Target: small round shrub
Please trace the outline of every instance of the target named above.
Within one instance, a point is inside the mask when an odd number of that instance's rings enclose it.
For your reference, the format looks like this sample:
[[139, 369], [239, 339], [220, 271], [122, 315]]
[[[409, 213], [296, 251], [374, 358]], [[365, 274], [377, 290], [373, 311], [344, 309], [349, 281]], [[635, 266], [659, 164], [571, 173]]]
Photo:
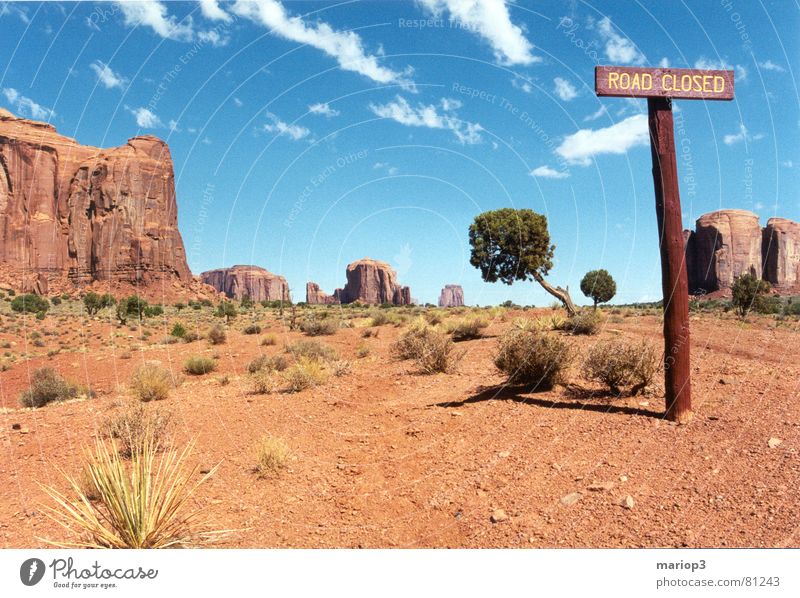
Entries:
[[11, 308], [14, 312], [23, 313], [43, 313], [47, 311], [50, 305], [47, 299], [35, 294], [23, 294], [15, 297], [11, 302]]
[[512, 329], [501, 337], [498, 350], [494, 362], [497, 368], [507, 375], [509, 384], [532, 384], [536, 390], [551, 390], [556, 384], [565, 382], [567, 371], [574, 357], [569, 345], [562, 338], [541, 332]]
[[204, 356], [192, 356], [185, 361], [184, 366], [184, 370], [187, 374], [194, 375], [204, 375], [215, 370], [217, 365], [216, 360], [210, 357]]
[[185, 327], [179, 322], [176, 322], [173, 326], [170, 335], [174, 337], [184, 339], [186, 335], [187, 331]]
[[313, 340], [300, 340], [291, 344], [286, 347], [286, 352], [291, 354], [298, 359], [303, 357], [315, 360], [324, 361], [332, 361], [338, 357], [336, 350], [328, 345], [319, 341]]
[[128, 406], [114, 416], [105, 421], [103, 428], [106, 434], [120, 442], [120, 455], [130, 457], [136, 454], [141, 454], [147, 441], [154, 442], [160, 446], [166, 445], [165, 438], [169, 433], [172, 422], [172, 414], [157, 409], [145, 407], [142, 403], [136, 403]]
[[275, 391], [277, 387], [274, 372], [268, 369], [260, 369], [251, 373], [250, 377], [253, 387], [253, 392], [256, 394], [268, 394]]
[[209, 342], [213, 345], [217, 345], [224, 344], [226, 340], [227, 336], [224, 328], [220, 325], [215, 325], [208, 333], [208, 338]]
[[575, 335], [595, 335], [599, 330], [601, 322], [601, 317], [599, 313], [593, 310], [582, 310], [571, 317], [563, 324], [563, 328]]
[[597, 343], [590, 350], [583, 364], [583, 371], [585, 378], [605, 384], [612, 393], [619, 394], [622, 387], [630, 387], [631, 394], [637, 394], [651, 384], [654, 377], [660, 366], [659, 354], [655, 347], [646, 341], [638, 343], [630, 343], [623, 340], [609, 340]]
[[243, 334], [248, 335], [253, 335], [260, 334], [262, 330], [260, 326], [256, 324], [252, 324], [247, 326], [243, 330]]
[[79, 387], [68, 382], [50, 367], [44, 367], [35, 370], [32, 375], [30, 388], [22, 393], [20, 397], [20, 404], [25, 407], [38, 408], [52, 402], [68, 400], [77, 397], [80, 393]]
[[281, 469], [285, 467], [291, 455], [290, 451], [286, 443], [282, 439], [271, 437], [263, 437], [259, 442], [256, 451], [256, 463], [255, 470], [259, 475], [264, 476], [277, 473]]
[[309, 336], [334, 335], [339, 327], [337, 321], [326, 319], [321, 320], [316, 318], [312, 318], [304, 321], [300, 324], [300, 330]]
[[259, 345], [263, 346], [273, 346], [277, 344], [277, 336], [273, 333], [265, 335], [261, 340]]
[[261, 370], [272, 371], [284, 371], [289, 365], [288, 360], [282, 355], [269, 356], [263, 355], [256, 358], [249, 363], [247, 368], [249, 373], [254, 373]]
[[171, 373], [157, 362], [146, 362], [137, 368], [133, 374], [129, 384], [132, 395], [142, 401], [145, 402], [167, 399], [174, 383]]
[[297, 392], [320, 385], [325, 382], [328, 376], [321, 363], [317, 360], [306, 357], [301, 357], [290, 367], [283, 372], [284, 378], [287, 384], [287, 390], [290, 392]]

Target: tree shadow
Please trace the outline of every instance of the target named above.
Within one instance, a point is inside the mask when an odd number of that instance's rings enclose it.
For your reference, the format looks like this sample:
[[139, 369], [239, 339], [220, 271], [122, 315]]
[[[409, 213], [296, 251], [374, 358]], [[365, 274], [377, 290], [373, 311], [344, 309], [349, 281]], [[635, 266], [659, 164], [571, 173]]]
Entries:
[[607, 393], [599, 393], [574, 385], [568, 385], [566, 393], [568, 397], [576, 399], [571, 401], [559, 400], [552, 400], [531, 396], [531, 393], [540, 392], [526, 387], [503, 385], [496, 385], [485, 387], [481, 387], [479, 391], [466, 399], [459, 401], [435, 403], [435, 407], [454, 408], [476, 403], [492, 400], [507, 400], [547, 408], [582, 410], [608, 414], [618, 414], [631, 415], [664, 419], [664, 413], [648, 409], [623, 405], [613, 405], [608, 402], [610, 398], [617, 398]]

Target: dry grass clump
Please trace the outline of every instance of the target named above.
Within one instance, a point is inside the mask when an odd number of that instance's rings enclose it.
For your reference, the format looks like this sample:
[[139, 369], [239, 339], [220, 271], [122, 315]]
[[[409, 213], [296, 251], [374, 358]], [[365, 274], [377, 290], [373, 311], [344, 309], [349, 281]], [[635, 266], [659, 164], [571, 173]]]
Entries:
[[246, 335], [256, 335], [261, 333], [262, 329], [258, 324], [251, 324], [242, 329], [242, 333]]
[[395, 322], [391, 314], [386, 310], [380, 309], [370, 311], [370, 316], [369, 327], [375, 327], [390, 324]]
[[207, 336], [209, 341], [212, 345], [218, 345], [226, 343], [227, 334], [223, 326], [218, 324], [210, 329]]
[[482, 336], [480, 331], [489, 325], [488, 321], [484, 318], [477, 316], [466, 318], [454, 323], [449, 323], [446, 327], [446, 331], [451, 334], [453, 340], [457, 342], [476, 339]]
[[277, 389], [277, 384], [273, 370], [265, 368], [263, 369], [258, 369], [250, 374], [250, 378], [253, 388], [253, 392], [256, 394], [268, 394], [273, 392]]
[[286, 352], [299, 359], [304, 357], [315, 360], [331, 361], [337, 358], [337, 353], [335, 349], [319, 341], [313, 340], [300, 340], [290, 344], [286, 348]]
[[651, 384], [660, 366], [659, 354], [656, 348], [645, 340], [639, 343], [631, 343], [620, 340], [610, 340], [598, 343], [591, 348], [583, 365], [584, 376], [588, 379], [597, 381], [606, 385], [612, 393], [619, 394], [622, 387], [629, 387], [632, 395], [638, 394]]
[[558, 313], [552, 313], [552, 314], [541, 317], [531, 321], [531, 325], [528, 329], [542, 332], [546, 331], [563, 330], [568, 320]]
[[53, 369], [48, 367], [43, 367], [35, 370], [32, 375], [30, 388], [21, 394], [19, 400], [20, 404], [25, 407], [38, 408], [52, 402], [61, 401], [75, 398], [81, 394], [81, 388], [67, 381]]
[[356, 349], [356, 355], [358, 358], [362, 358], [366, 357], [370, 354], [371, 350], [369, 346], [365, 343], [360, 343]]
[[392, 346], [392, 352], [399, 359], [414, 359], [423, 373], [450, 372], [454, 370], [457, 363], [463, 356], [464, 352], [455, 352], [453, 341], [450, 337], [427, 326], [415, 326], [404, 332], [401, 336]]
[[551, 390], [556, 384], [565, 382], [567, 371], [574, 357], [570, 348], [564, 340], [549, 334], [516, 329], [512, 329], [501, 337], [498, 350], [494, 362], [497, 368], [508, 375], [508, 382], [512, 384], [532, 384], [537, 390]]
[[250, 362], [247, 367], [249, 373], [252, 374], [260, 370], [275, 371], [284, 371], [289, 365], [289, 361], [282, 355], [277, 355], [271, 356], [261, 355]]
[[271, 333], [266, 335], [261, 339], [260, 344], [262, 346], [273, 346], [277, 344], [277, 334]]
[[562, 329], [570, 332], [575, 335], [595, 335], [599, 330], [601, 322], [601, 316], [596, 310], [582, 310], [564, 322]]
[[217, 363], [215, 359], [205, 356], [192, 356], [185, 361], [184, 366], [184, 370], [187, 374], [194, 375], [203, 375], [211, 372], [216, 369]]
[[47, 486], [43, 489], [56, 503], [56, 507], [45, 507], [47, 516], [65, 528], [75, 539], [68, 542], [49, 542], [54, 545], [66, 548], [157, 548], [188, 547], [206, 544], [215, 533], [200, 531], [200, 507], [192, 508], [189, 501], [199, 486], [213, 474], [216, 468], [195, 482], [197, 467], [191, 468], [186, 467], [186, 459], [193, 447], [189, 444], [182, 452], [168, 451], [157, 457], [159, 444], [151, 438], [143, 443], [142, 450], [134, 453], [129, 463], [123, 460], [113, 443], [98, 441], [93, 452], [88, 454], [83, 481], [67, 476], [70, 487], [67, 495]]
[[255, 471], [261, 476], [265, 476], [278, 473], [281, 469], [285, 468], [291, 455], [289, 447], [282, 439], [268, 436], [264, 436], [259, 442], [256, 449], [256, 462]]
[[288, 392], [297, 392], [323, 384], [327, 379], [329, 375], [319, 360], [306, 357], [300, 357], [294, 364], [283, 372], [283, 376], [286, 383]]
[[171, 390], [175, 386], [175, 382], [170, 371], [164, 368], [157, 362], [145, 362], [134, 371], [129, 384], [130, 390], [133, 396], [144, 402], [159, 400], [167, 399]]
[[315, 336], [332, 335], [336, 333], [339, 328], [339, 324], [335, 320], [327, 319], [310, 318], [305, 320], [299, 325], [302, 332], [309, 336]]
[[121, 456], [128, 458], [144, 449], [147, 442], [152, 442], [160, 446], [164, 446], [170, 433], [172, 422], [172, 414], [158, 409], [144, 407], [143, 403], [133, 403], [106, 421], [102, 427], [105, 434], [119, 441]]
[[331, 363], [331, 369], [333, 373], [336, 377], [341, 377], [351, 372], [352, 366], [351, 362], [348, 360], [336, 360]]

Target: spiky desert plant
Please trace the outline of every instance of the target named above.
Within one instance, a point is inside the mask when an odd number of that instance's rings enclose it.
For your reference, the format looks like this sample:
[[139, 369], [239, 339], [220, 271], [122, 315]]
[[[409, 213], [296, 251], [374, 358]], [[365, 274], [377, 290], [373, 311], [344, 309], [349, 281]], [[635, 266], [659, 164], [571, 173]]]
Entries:
[[200, 508], [191, 509], [187, 503], [199, 486], [217, 470], [216, 466], [196, 482], [192, 482], [198, 466], [188, 469], [184, 463], [194, 444], [187, 445], [181, 452], [167, 451], [158, 456], [158, 445], [152, 439], [144, 444], [141, 451], [132, 454], [129, 465], [123, 460], [113, 443], [98, 440], [93, 451], [87, 455], [86, 476], [83, 480], [65, 476], [70, 486], [70, 497], [50, 487], [43, 487], [44, 491], [56, 502], [56, 507], [44, 506], [45, 514], [75, 536], [73, 541], [57, 542], [46, 540], [50, 544], [65, 548], [155, 548], [188, 547], [206, 543], [221, 532], [202, 531], [203, 522], [199, 521]]

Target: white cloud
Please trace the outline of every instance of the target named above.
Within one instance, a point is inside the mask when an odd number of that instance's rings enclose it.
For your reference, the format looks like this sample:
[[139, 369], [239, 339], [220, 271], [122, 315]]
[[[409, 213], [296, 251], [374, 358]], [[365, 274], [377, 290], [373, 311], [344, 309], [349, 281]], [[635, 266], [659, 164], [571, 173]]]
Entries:
[[140, 128], [156, 128], [164, 126], [162, 122], [157, 115], [147, 108], [141, 107], [135, 109], [125, 106], [125, 109], [135, 117], [137, 124]]
[[556, 77], [554, 80], [554, 91], [559, 98], [563, 101], [569, 101], [577, 97], [578, 93], [572, 83], [560, 77]]
[[534, 177], [542, 178], [561, 179], [569, 177], [569, 173], [564, 171], [558, 171], [546, 165], [543, 165], [532, 170], [530, 175]]
[[250, 0], [237, 0], [232, 9], [235, 14], [259, 23], [270, 29], [271, 33], [294, 42], [311, 46], [336, 59], [342, 69], [358, 73], [378, 83], [386, 84], [397, 83], [408, 89], [413, 89], [413, 82], [406, 77], [410, 72], [401, 73], [380, 65], [376, 55], [367, 54], [360, 36], [352, 31], [338, 31], [325, 22], [306, 23], [299, 16], [289, 16], [281, 3], [276, 0], [264, 0], [257, 2]]
[[221, 47], [227, 45], [229, 41], [229, 37], [225, 35], [221, 35], [217, 30], [213, 29], [206, 31], [201, 31], [197, 32], [197, 38], [199, 42], [208, 43], [215, 47]]
[[316, 103], [308, 106], [309, 110], [312, 114], [321, 115], [329, 118], [332, 117], [337, 116], [341, 113], [337, 110], [333, 109], [326, 103]]
[[242, 107], [243, 106], [243, 102], [237, 97], [234, 97], [233, 100], [234, 104], [238, 107]]
[[786, 69], [780, 65], [775, 63], [770, 60], [766, 60], [766, 61], [758, 63], [759, 67], [765, 70], [780, 72], [785, 72]]
[[525, 77], [519, 75], [515, 75], [515, 76], [511, 81], [511, 83], [514, 88], [522, 90], [524, 92], [529, 94], [533, 92], [533, 86], [531, 80]]
[[724, 60], [713, 60], [702, 57], [695, 62], [694, 69], [713, 70], [735, 70], [735, 80], [743, 81], [747, 78], [748, 70], [742, 65], [738, 65], [733, 66]]
[[792, 168], [793, 166], [793, 162], [794, 161], [789, 160], [781, 162], [781, 166], [789, 168]]
[[613, 63], [636, 64], [643, 64], [645, 61], [645, 56], [639, 51], [631, 40], [618, 34], [609, 17], [605, 17], [597, 23], [599, 33], [605, 42], [605, 54]]
[[118, 88], [122, 88], [126, 86], [128, 82], [126, 78], [116, 73], [106, 64], [99, 60], [96, 60], [90, 64], [90, 67], [95, 73], [99, 82], [107, 89]]
[[575, 133], [567, 136], [556, 149], [557, 153], [569, 162], [588, 166], [594, 156], [602, 154], [623, 154], [633, 147], [649, 145], [649, 136], [647, 115], [639, 114], [629, 117], [611, 126], [595, 130], [589, 129], [582, 129]]
[[173, 119], [170, 119], [168, 123], [168, 128], [169, 128], [171, 132], [175, 132], [178, 133], [182, 131], [179, 129], [177, 121]]
[[293, 124], [289, 124], [281, 120], [275, 115], [267, 111], [266, 115], [272, 123], [263, 125], [263, 130], [270, 133], [273, 133], [279, 136], [286, 136], [293, 140], [298, 141], [310, 135], [310, 130], [299, 125]]
[[373, 169], [378, 170], [386, 170], [387, 174], [393, 176], [399, 173], [399, 169], [396, 167], [384, 162], [377, 162], [373, 165]]
[[203, 16], [211, 20], [219, 20], [227, 23], [232, 21], [231, 15], [224, 11], [216, 0], [199, 0], [200, 7]]
[[450, 12], [450, 19], [461, 27], [480, 36], [489, 43], [494, 51], [495, 59], [502, 64], [507, 65], [521, 64], [526, 65], [542, 60], [533, 54], [533, 46], [526, 38], [522, 29], [511, 22], [507, 4], [504, 0], [420, 0], [421, 4], [438, 17], [446, 10]]
[[584, 122], [590, 122], [596, 120], [604, 115], [608, 113], [608, 107], [604, 104], [599, 107], [597, 111], [588, 116], [584, 118]]
[[658, 64], [659, 68], [669, 68], [670, 64], [670, 60], [666, 57], [662, 57]]
[[178, 22], [174, 16], [169, 16], [165, 5], [157, 0], [140, 0], [135, 2], [125, 1], [116, 2], [123, 14], [125, 24], [131, 26], [145, 25], [149, 27], [157, 34], [163, 38], [181, 41], [189, 41], [193, 39], [194, 35], [191, 17], [187, 17], [183, 22]]
[[751, 135], [743, 123], [740, 123], [738, 132], [734, 134], [728, 134], [723, 137], [723, 142], [727, 145], [733, 145], [745, 140], [748, 142], [761, 139], [765, 136], [762, 133]]
[[[454, 112], [462, 104], [457, 100], [441, 98], [439, 106], [419, 104], [414, 108], [403, 98], [398, 95], [394, 101], [383, 105], [369, 104], [370, 110], [375, 114], [383, 118], [391, 119], [406, 126], [410, 126], [449, 130], [453, 133], [461, 144], [476, 144], [482, 141], [480, 133], [483, 129], [480, 124], [460, 120]], [[439, 107], [443, 110], [440, 114]]]
[[3, 88], [3, 94], [9, 103], [14, 109], [17, 115], [38, 120], [48, 120], [55, 116], [55, 112], [51, 109], [41, 105], [29, 98], [20, 94], [15, 88]]

